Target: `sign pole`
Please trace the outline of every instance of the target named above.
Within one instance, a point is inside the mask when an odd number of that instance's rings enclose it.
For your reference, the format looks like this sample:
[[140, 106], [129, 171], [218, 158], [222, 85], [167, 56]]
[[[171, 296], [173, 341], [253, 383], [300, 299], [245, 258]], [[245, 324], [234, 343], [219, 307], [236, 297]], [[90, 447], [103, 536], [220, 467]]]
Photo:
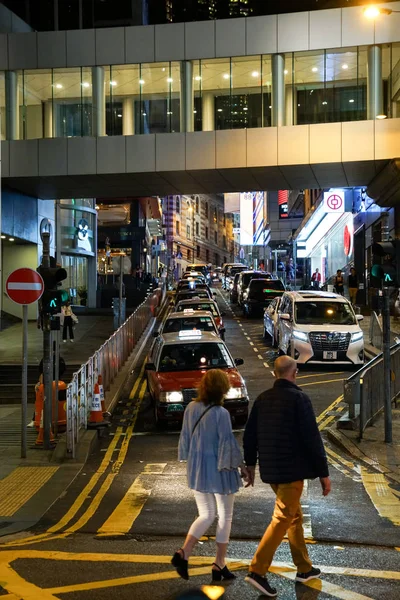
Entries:
[[122, 322], [122, 309], [123, 287], [123, 256], [121, 253], [120, 258], [120, 266], [119, 287], [119, 308], [118, 323], [119, 327], [121, 326]]
[[[51, 439], [52, 411], [52, 383], [53, 379], [51, 350], [50, 315], [43, 312], [43, 372], [44, 394], [43, 419], [44, 449], [48, 450], [52, 448]], [[50, 235], [47, 231], [42, 233], [43, 251], [41, 266], [45, 269], [50, 268]]]
[[[390, 307], [389, 288], [386, 281], [383, 282], [383, 303], [382, 318], [383, 340], [383, 367], [384, 383], [383, 387], [384, 401], [384, 419], [385, 443], [392, 443], [392, 413], [391, 390], [391, 366], [390, 343]], [[389, 241], [389, 216], [388, 212], [383, 212], [382, 217], [381, 241], [385, 242]]]
[[26, 458], [27, 452], [27, 392], [28, 370], [28, 305], [24, 304], [22, 307], [23, 319], [22, 354], [22, 395], [21, 418], [21, 458]]

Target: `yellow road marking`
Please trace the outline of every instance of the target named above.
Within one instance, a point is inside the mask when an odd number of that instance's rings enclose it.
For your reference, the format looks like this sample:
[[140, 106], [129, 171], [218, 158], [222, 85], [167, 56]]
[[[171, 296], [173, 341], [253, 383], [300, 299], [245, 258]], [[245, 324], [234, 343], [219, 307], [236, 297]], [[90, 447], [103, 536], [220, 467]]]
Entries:
[[252, 346], [254, 346], [254, 343], [250, 341], [249, 344]]
[[258, 358], [261, 360], [263, 360], [263, 358], [259, 353]]
[[118, 456], [112, 467], [112, 472], [108, 474], [106, 478], [87, 509], [74, 525], [68, 528], [65, 533], [70, 534], [75, 532], [82, 528], [90, 519], [94, 515], [105, 495], [110, 488], [112, 483], [119, 472], [125, 460], [130, 442], [136, 422], [141, 403], [143, 399], [146, 388], [147, 382], [144, 380], [139, 393], [139, 401], [135, 409], [131, 425], [127, 428], [126, 433], [120, 448]]
[[328, 406], [317, 418], [317, 423], [321, 422], [324, 419], [328, 412], [332, 411], [337, 405], [343, 401], [343, 395], [340, 395], [337, 399]]
[[[296, 376], [296, 380], [313, 377], [321, 377], [326, 376], [327, 373], [321, 373], [319, 374], [312, 374], [300, 376]], [[331, 372], [328, 374], [333, 375], [335, 375], [345, 373], [343, 372]]]
[[[139, 583], [175, 579], [179, 577], [177, 573], [171, 569], [167, 571], [134, 576], [41, 589], [37, 586], [26, 581], [10, 566], [12, 562], [18, 559], [43, 559], [63, 561], [93, 562], [100, 563], [106, 562], [170, 564], [170, 556], [156, 555], [111, 554], [83, 553], [79, 554], [55, 551], [40, 551], [23, 550], [3, 552], [1, 556], [3, 560], [0, 564], [0, 579], [4, 588], [19, 598], [26, 600], [35, 600], [40, 597], [46, 600], [55, 600], [55, 594], [62, 594], [79, 591], [117, 587]], [[400, 580], [400, 572], [348, 568], [344, 567], [317, 565], [322, 569], [323, 573], [350, 576], [381, 579]], [[329, 582], [322, 580], [312, 580], [305, 585], [340, 599], [345, 600], [372, 600], [371, 598]], [[191, 558], [190, 576], [195, 576], [208, 574], [213, 558], [196, 556]], [[296, 574], [296, 568], [283, 562], [274, 562], [270, 570], [275, 573], [286, 578], [293, 580]], [[246, 570], [252, 559], [227, 560], [230, 570]]]
[[139, 386], [143, 376], [145, 368], [145, 361], [144, 361], [141, 369], [139, 374], [131, 391], [129, 396], [129, 400], [133, 400], [135, 396], [137, 390]]
[[361, 467], [361, 471], [362, 481], [366, 491], [380, 516], [388, 519], [395, 525], [400, 527], [400, 504], [398, 499], [389, 486], [383, 474], [379, 473], [368, 473], [364, 467]]
[[262, 363], [264, 364], [264, 367], [268, 369], [269, 367], [268, 363], [266, 362]]
[[309, 386], [326, 384], [334, 382], [344, 381], [340, 378], [336, 378], [338, 379], [325, 380], [309, 383], [301, 384], [301, 388]]
[[360, 474], [359, 469], [354, 463], [341, 456], [328, 447], [325, 447], [326, 453], [336, 460], [340, 462], [348, 468], [357, 472], [357, 474]]
[[151, 489], [145, 488], [145, 476], [151, 475], [162, 474], [168, 463], [160, 463], [158, 464], [148, 464], [142, 473], [137, 477], [128, 490], [121, 501], [110, 516], [98, 531], [98, 535], [124, 534], [129, 532], [134, 522], [141, 512], [145, 503], [151, 494]]
[[50, 480], [53, 475], [57, 472], [59, 467], [18, 467], [9, 475], [0, 481], [0, 515], [3, 517], [11, 517], [29, 500], [38, 492], [40, 488]]

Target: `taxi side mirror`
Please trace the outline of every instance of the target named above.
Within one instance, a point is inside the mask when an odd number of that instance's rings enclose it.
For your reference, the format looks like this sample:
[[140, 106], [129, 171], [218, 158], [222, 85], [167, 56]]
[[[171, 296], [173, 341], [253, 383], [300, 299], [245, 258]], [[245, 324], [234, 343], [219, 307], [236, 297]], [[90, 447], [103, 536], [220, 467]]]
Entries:
[[356, 314], [356, 319], [358, 322], [363, 320], [364, 318], [364, 316], [360, 314]]
[[236, 366], [240, 366], [244, 364], [244, 360], [241, 358], [235, 358], [234, 361]]
[[159, 336], [160, 334], [160, 332], [158, 331], [154, 331], [153, 333], [153, 337], [155, 338]]
[[145, 366], [145, 370], [148, 371], [155, 371], [156, 369], [155, 364], [153, 363], [147, 363]]

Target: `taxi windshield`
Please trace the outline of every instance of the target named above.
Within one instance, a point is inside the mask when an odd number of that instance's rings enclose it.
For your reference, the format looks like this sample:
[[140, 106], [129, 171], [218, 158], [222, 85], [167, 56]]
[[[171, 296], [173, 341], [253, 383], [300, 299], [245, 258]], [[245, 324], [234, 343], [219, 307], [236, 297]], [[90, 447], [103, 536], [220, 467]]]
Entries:
[[212, 315], [218, 317], [219, 315], [218, 309], [217, 309], [216, 305], [212, 302], [206, 303], [208, 302], [201, 302], [197, 303], [190, 303], [190, 305], [189, 306], [181, 305], [177, 307], [177, 312], [181, 312], [187, 309], [188, 308], [199, 311], [207, 311], [212, 313]]
[[187, 317], [189, 318], [181, 317], [183, 318], [171, 319], [167, 319], [163, 328], [163, 333], [175, 333], [181, 331], [197, 330], [214, 332], [215, 330], [214, 324], [211, 317]]
[[193, 343], [188, 340], [186, 344], [168, 344], [163, 347], [159, 364], [158, 371], [163, 372], [182, 371], [217, 368], [233, 368], [234, 366], [225, 346], [223, 343]]
[[356, 324], [356, 320], [349, 304], [342, 302], [296, 302], [296, 322], [299, 324], [327, 324], [350, 325]]

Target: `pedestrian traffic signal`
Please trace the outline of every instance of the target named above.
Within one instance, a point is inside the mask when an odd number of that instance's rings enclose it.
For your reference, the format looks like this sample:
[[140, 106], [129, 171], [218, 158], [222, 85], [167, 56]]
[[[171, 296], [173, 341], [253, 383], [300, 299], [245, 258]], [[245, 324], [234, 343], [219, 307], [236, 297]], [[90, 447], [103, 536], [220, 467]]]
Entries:
[[372, 252], [375, 257], [381, 257], [381, 263], [373, 264], [371, 271], [371, 275], [381, 281], [386, 287], [397, 286], [400, 279], [400, 275], [398, 271], [400, 268], [400, 240], [395, 240], [391, 241], [374, 243], [372, 246]]
[[53, 314], [59, 312], [62, 306], [68, 301], [69, 296], [67, 291], [58, 289], [61, 284], [68, 277], [67, 272], [64, 268], [57, 266], [45, 267], [41, 264], [37, 270], [43, 278], [45, 286], [45, 289], [41, 299], [41, 307], [43, 312], [46, 313]]

